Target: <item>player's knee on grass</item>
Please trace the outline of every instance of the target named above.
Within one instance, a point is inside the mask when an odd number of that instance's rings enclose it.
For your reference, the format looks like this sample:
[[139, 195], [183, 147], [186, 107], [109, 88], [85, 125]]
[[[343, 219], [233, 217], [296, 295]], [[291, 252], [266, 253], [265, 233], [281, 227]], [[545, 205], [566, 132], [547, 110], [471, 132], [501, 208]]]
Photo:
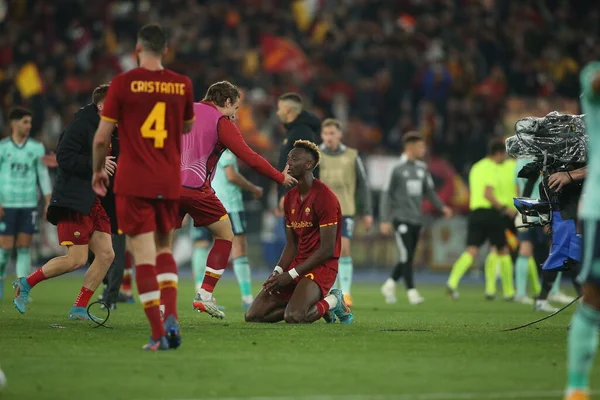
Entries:
[[582, 286], [583, 298], [583, 302], [596, 309], [600, 311], [600, 284], [588, 282]]
[[308, 310], [296, 308], [293, 308], [288, 305], [285, 311], [284, 315], [284, 319], [286, 323], [294, 324], [301, 323], [307, 323], [307, 312]]

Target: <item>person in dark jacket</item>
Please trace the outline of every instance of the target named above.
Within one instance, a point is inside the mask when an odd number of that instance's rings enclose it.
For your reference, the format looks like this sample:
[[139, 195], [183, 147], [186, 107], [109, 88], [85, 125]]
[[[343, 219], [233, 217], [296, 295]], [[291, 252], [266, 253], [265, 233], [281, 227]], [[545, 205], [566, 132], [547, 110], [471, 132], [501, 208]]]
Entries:
[[[113, 191], [114, 180], [114, 176], [110, 176], [110, 184], [106, 196], [100, 200], [107, 213], [111, 221], [112, 239], [113, 248], [115, 255], [114, 261], [105, 277], [103, 282], [105, 286], [101, 299], [104, 303], [112, 309], [116, 309], [116, 302], [133, 302], [133, 297], [130, 295], [121, 294], [120, 290], [124, 275], [126, 246], [125, 235], [120, 234], [117, 224], [115, 198]], [[109, 151], [109, 155], [116, 158], [112, 161], [118, 162], [119, 150], [119, 143], [117, 129], [112, 134]]]
[[[56, 154], [58, 165], [58, 174], [47, 215], [48, 221], [57, 226], [60, 244], [67, 247], [67, 255], [53, 259], [27, 277], [18, 279], [15, 283], [15, 294], [14, 303], [19, 313], [25, 313], [29, 293], [32, 288], [40, 282], [75, 270], [85, 265], [88, 259], [88, 250], [92, 251], [95, 258], [85, 275], [83, 285], [68, 318], [74, 320], [86, 320], [91, 318], [87, 312], [88, 302], [106, 274], [114, 258], [111, 237], [111, 227], [110, 220], [98, 197], [94, 192], [90, 184], [92, 173], [92, 146], [94, 135], [100, 120], [100, 115], [109, 85], [101, 85], [93, 91], [93, 102], [80, 109], [76, 114], [73, 121], [60, 136]], [[105, 162], [105, 167], [109, 175], [113, 175], [116, 169], [115, 157], [109, 156]]]
[[[288, 153], [294, 148], [294, 143], [298, 140], [306, 140], [315, 143], [320, 136], [321, 123], [318, 117], [311, 113], [303, 109], [303, 101], [301, 96], [295, 93], [287, 93], [280, 96], [278, 100], [277, 115], [281, 122], [283, 123], [286, 130], [286, 135], [280, 148], [278, 169], [283, 171], [286, 166]], [[279, 210], [281, 215], [283, 215], [283, 197], [288, 189], [278, 186]], [[314, 172], [315, 177], [319, 178], [318, 167]]]

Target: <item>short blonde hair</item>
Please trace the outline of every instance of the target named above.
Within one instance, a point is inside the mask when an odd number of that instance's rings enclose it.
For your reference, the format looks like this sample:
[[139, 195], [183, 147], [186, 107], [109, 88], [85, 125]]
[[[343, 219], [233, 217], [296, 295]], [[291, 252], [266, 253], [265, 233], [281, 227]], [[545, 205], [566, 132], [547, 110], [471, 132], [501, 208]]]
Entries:
[[294, 143], [294, 148], [301, 148], [307, 151], [312, 154], [315, 160], [315, 165], [312, 167], [315, 168], [319, 165], [321, 158], [321, 154], [317, 145], [314, 143], [310, 141], [306, 140], [296, 140]]
[[321, 127], [322, 129], [329, 126], [335, 126], [338, 130], [342, 130], [342, 125], [340, 121], [336, 119], [332, 118], [327, 118], [322, 122]]

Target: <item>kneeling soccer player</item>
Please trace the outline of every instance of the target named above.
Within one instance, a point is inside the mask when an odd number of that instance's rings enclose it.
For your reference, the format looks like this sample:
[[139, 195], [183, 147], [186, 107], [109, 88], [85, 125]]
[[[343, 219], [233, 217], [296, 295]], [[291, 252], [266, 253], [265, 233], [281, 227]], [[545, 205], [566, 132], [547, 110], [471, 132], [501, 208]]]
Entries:
[[335, 289], [329, 292], [336, 279], [341, 248], [341, 227], [342, 217], [340, 204], [334, 193], [324, 183], [313, 177], [313, 170], [320, 162], [320, 155], [317, 145], [308, 141], [299, 140], [294, 143], [294, 148], [288, 155], [287, 165], [289, 174], [298, 180], [297, 186], [287, 193], [284, 200], [287, 242], [278, 265], [273, 273], [268, 279], [245, 316], [246, 322], [277, 322], [284, 320], [289, 323], [311, 323], [323, 317], [329, 322], [334, 322], [337, 316], [341, 323], [352, 323], [353, 315], [345, 303], [342, 291]]

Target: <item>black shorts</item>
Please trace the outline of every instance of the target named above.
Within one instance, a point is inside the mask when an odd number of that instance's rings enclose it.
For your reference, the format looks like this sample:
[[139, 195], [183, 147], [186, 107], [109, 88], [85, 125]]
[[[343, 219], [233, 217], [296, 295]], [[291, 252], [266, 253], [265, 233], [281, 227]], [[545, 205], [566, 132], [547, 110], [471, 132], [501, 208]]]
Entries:
[[505, 230], [507, 227], [507, 220], [497, 211], [493, 209], [477, 209], [472, 211], [468, 218], [467, 246], [475, 246], [479, 247], [489, 240], [491, 245], [500, 249], [507, 245]]

